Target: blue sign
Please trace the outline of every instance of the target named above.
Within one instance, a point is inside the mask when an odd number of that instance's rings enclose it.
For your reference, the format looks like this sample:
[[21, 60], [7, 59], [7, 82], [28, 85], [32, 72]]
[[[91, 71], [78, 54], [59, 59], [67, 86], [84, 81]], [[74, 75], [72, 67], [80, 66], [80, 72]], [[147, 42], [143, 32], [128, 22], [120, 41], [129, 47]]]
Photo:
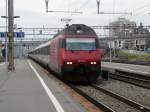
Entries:
[[23, 38], [25, 34], [24, 32], [14, 32], [14, 37], [19, 38]]
[[4, 38], [5, 36], [6, 38], [6, 33], [4, 32], [0, 32], [0, 37]]
[[[24, 38], [25, 33], [23, 32], [14, 32], [14, 38]], [[4, 32], [0, 32], [0, 38], [5, 38], [6, 37], [6, 33]]]

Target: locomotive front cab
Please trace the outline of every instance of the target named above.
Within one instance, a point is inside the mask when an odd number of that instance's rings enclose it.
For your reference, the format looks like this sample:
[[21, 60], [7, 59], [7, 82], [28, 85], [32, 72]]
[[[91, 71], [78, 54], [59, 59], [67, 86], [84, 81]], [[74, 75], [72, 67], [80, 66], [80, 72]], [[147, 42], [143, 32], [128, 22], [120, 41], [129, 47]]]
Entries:
[[90, 37], [86, 38], [82, 36], [83, 37], [65, 38], [63, 42], [64, 48], [63, 57], [64, 55], [63, 60], [62, 64], [63, 64], [62, 68], [63, 72], [82, 73], [84, 74], [87, 73], [91, 72], [99, 74], [100, 68], [100, 60], [101, 62], [99, 48], [97, 39], [96, 38], [92, 38]]

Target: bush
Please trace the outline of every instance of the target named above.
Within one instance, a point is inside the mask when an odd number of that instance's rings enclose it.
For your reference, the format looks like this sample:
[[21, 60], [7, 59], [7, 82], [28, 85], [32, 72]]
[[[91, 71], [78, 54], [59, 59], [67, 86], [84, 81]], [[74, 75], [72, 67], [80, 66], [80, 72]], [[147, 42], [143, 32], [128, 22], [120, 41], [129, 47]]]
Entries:
[[138, 54], [134, 53], [130, 53], [122, 51], [121, 50], [118, 54], [119, 57], [121, 58], [125, 58], [129, 60], [130, 61], [146, 61], [150, 62], [150, 53], [144, 53]]

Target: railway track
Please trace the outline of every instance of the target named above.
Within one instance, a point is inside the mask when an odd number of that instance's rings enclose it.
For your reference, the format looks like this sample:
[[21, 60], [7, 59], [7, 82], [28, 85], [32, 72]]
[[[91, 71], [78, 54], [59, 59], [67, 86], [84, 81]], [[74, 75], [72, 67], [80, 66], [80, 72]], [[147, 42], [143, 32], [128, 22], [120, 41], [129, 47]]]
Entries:
[[73, 85], [70, 85], [71, 89], [72, 88], [81, 95], [85, 97], [85, 98], [91, 102], [96, 106], [101, 109], [105, 112], [115, 112], [115, 111], [111, 109], [111, 108], [106, 105], [102, 103], [97, 101], [97, 100], [93, 98], [85, 92], [81, 90], [77, 87]]
[[109, 77], [113, 79], [119, 80], [125, 82], [133, 84], [137, 86], [144, 87], [142, 88], [150, 89], [150, 76], [146, 75], [143, 75], [132, 73], [127, 72], [123, 71], [116, 70], [115, 73], [116, 74], [112, 74], [110, 73]]
[[[145, 61], [146, 62], [142, 61], [144, 62], [140, 61], [141, 62], [137, 61], [132, 62], [125, 59], [119, 59], [121, 60], [117, 59], [119, 60], [112, 60], [112, 62], [117, 63], [131, 64], [138, 65], [150, 66], [150, 62], [147, 62]], [[110, 62], [110, 60], [106, 59], [107, 60], [102, 60], [105, 62]]]
[[82, 86], [76, 86], [72, 85], [70, 86], [80, 94], [85, 97], [99, 108], [106, 112], [131, 112], [129, 111], [134, 112], [150, 112], [150, 108], [136, 102], [126, 98], [117, 94], [107, 90], [101, 87], [99, 87], [96, 85], [84, 86], [86, 85]]
[[142, 112], [150, 112], [150, 108], [138, 103], [134, 101], [119, 95], [119, 94], [114, 93], [108, 90], [103, 88], [96, 85], [92, 85], [92, 87], [98, 90], [103, 92], [104, 93], [109, 95], [125, 103], [137, 109], [138, 110], [140, 110]]

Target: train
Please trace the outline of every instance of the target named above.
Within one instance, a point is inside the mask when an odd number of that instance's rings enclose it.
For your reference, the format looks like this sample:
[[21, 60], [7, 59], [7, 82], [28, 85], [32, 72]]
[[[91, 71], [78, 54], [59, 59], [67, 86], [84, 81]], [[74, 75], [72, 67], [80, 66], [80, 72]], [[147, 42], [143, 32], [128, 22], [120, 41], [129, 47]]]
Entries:
[[61, 77], [67, 81], [79, 82], [80, 81], [91, 82], [95, 82], [99, 76], [101, 71], [101, 66], [102, 54], [103, 54], [100, 48], [98, 36], [94, 30], [88, 26], [83, 24], [74, 24], [70, 25], [67, 25], [63, 30], [58, 32], [54, 37], [45, 43], [40, 45], [34, 49], [29, 52], [28, 51], [28, 56], [38, 62], [46, 66], [51, 70], [57, 74], [57, 76]]

